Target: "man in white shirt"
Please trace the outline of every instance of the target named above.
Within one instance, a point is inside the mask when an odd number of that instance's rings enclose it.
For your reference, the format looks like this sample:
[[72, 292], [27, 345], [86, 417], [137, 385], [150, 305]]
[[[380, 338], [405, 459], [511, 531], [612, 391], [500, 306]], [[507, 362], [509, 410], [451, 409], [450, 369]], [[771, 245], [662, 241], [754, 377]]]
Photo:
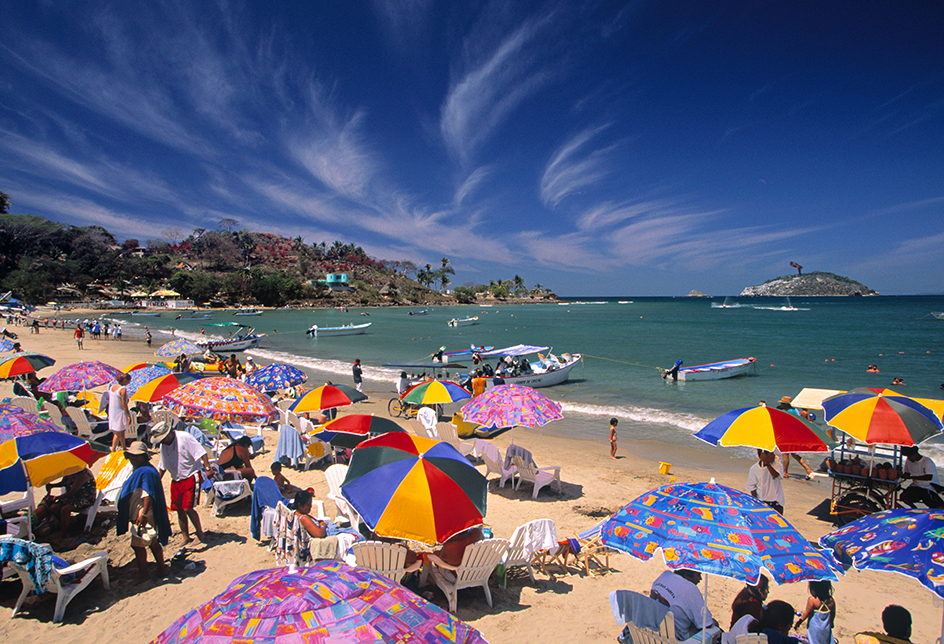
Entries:
[[152, 430], [152, 446], [160, 448], [160, 460], [157, 468], [162, 479], [165, 471], [170, 472], [171, 478], [170, 494], [171, 500], [170, 509], [177, 513], [179, 526], [186, 545], [192, 541], [189, 531], [189, 521], [192, 521], [197, 537], [201, 542], [207, 543], [196, 507], [199, 503], [201, 471], [209, 469], [209, 461], [205, 448], [187, 431], [173, 431], [170, 425], [159, 421]]
[[785, 499], [783, 489], [783, 467], [772, 452], [757, 449], [758, 461], [750, 469], [746, 489], [751, 495], [773, 508], [782, 515], [784, 511], [784, 505]]
[[653, 582], [650, 593], [652, 597], [668, 605], [674, 616], [675, 632], [676, 640], [680, 642], [687, 640], [702, 630], [703, 623], [711, 626], [716, 624], [697, 586], [702, 577], [701, 573], [693, 570], [681, 569], [676, 571], [666, 570]]
[[915, 502], [922, 502], [930, 508], [944, 508], [944, 502], [935, 490], [935, 486], [939, 486], [939, 482], [935, 464], [931, 459], [920, 454], [917, 446], [905, 446], [901, 450], [906, 459], [903, 463], [902, 479], [911, 479], [912, 483], [900, 495], [901, 502], [913, 508], [916, 508]]

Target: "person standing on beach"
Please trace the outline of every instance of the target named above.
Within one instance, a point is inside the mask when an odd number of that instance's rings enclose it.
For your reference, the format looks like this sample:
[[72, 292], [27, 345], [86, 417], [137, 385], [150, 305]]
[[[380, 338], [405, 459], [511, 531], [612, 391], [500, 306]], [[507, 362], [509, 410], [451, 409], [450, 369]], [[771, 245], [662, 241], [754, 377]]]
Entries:
[[172, 425], [159, 421], [152, 429], [152, 446], [160, 449], [160, 458], [157, 470], [162, 480], [166, 470], [171, 474], [170, 497], [170, 510], [176, 512], [180, 529], [185, 545], [191, 542], [189, 523], [192, 521], [196, 535], [200, 542], [207, 543], [199, 515], [196, 509], [199, 503], [202, 478], [200, 474], [201, 470], [209, 471], [210, 465], [206, 450], [189, 432], [174, 431]]
[[146, 326], [145, 328], [145, 339], [148, 347], [151, 347], [152, 339], [152, 335], [148, 328]]
[[[809, 411], [795, 409], [792, 405], [792, 398], [789, 396], [783, 396], [780, 401], [777, 408], [809, 421], [811, 421]], [[788, 455], [784, 455], [783, 472], [784, 476], [788, 475], [790, 457], [800, 463], [807, 473], [806, 480], [812, 480], [813, 476], [813, 471], [801, 456], [796, 453]]]
[[74, 332], [74, 337], [77, 343], [78, 350], [82, 350], [84, 347], [84, 332], [81, 325], [77, 325]]
[[167, 545], [171, 530], [159, 473], [150, 463], [146, 445], [142, 442], [134, 441], [125, 452], [125, 457], [132, 465], [133, 471], [122, 487], [117, 505], [118, 515], [116, 522], [116, 533], [119, 537], [131, 528], [131, 543], [139, 573], [138, 579], [142, 580], [148, 577], [147, 568], [147, 549], [151, 550], [162, 576], [166, 575], [167, 571], [163, 555], [163, 546]]
[[616, 459], [617, 445], [617, 435], [616, 430], [618, 423], [618, 419], [614, 417], [610, 421], [609, 435], [610, 447], [610, 455], [612, 459]]
[[360, 364], [361, 362], [359, 358], [354, 361], [352, 369], [353, 380], [355, 388], [358, 392], [362, 392], [362, 370]]
[[758, 461], [750, 469], [747, 482], [746, 491], [762, 502], [768, 505], [783, 516], [785, 499], [782, 485], [783, 473], [783, 466], [775, 458], [773, 452], [757, 449]]
[[108, 393], [108, 424], [113, 436], [111, 451], [120, 451], [125, 449], [126, 441], [126, 433], [130, 426], [129, 395], [126, 386], [131, 382], [131, 376], [123, 372], [109, 388]]

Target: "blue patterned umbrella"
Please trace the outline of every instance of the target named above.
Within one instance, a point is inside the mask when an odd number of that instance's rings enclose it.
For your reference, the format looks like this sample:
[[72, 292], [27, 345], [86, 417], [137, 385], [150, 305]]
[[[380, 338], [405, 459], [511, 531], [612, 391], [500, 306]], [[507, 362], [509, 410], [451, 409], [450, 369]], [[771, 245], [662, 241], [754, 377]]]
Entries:
[[14, 343], [8, 339], [4, 338], [0, 340], [0, 353], [8, 352], [13, 350]]
[[661, 547], [666, 564], [673, 569], [690, 569], [756, 584], [763, 568], [767, 569], [778, 583], [790, 583], [808, 580], [837, 580], [834, 562], [812, 547], [809, 542], [778, 513], [749, 494], [715, 483], [674, 483], [647, 492], [621, 509], [602, 526], [603, 544], [626, 552], [642, 560], [649, 560]]
[[205, 352], [203, 348], [184, 338], [178, 338], [162, 345], [154, 354], [159, 357], [177, 357], [183, 354], [190, 356], [202, 355]]
[[262, 392], [269, 392], [296, 386], [307, 381], [307, 375], [298, 369], [286, 364], [272, 364], [258, 370], [246, 379], [247, 384]]
[[[846, 566], [853, 566], [858, 570], [874, 570], [896, 572], [913, 578], [944, 599], [944, 511], [928, 509], [898, 509], [884, 511], [865, 516], [838, 530], [821, 537], [819, 542], [821, 546], [832, 549], [838, 560]], [[942, 637], [944, 637], [944, 622], [942, 622]]]
[[163, 365], [154, 365], [147, 367], [130, 372], [131, 377], [131, 381], [127, 386], [129, 396], [134, 394], [142, 386], [155, 379], [168, 374], [173, 373], [171, 369]]

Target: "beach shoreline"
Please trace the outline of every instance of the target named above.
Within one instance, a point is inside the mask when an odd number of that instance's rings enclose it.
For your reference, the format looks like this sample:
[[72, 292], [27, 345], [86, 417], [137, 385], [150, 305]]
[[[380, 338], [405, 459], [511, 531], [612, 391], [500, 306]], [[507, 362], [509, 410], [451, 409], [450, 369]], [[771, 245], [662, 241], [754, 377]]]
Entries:
[[[188, 555], [196, 570], [181, 573], [171, 582], [131, 585], [132, 554], [125, 538], [115, 538], [113, 529], [97, 542], [83, 543], [64, 553], [71, 558], [106, 548], [110, 552], [111, 590], [104, 592], [97, 581], [70, 604], [62, 627], [51, 624], [52, 604], [47, 596], [12, 620], [8, 620], [19, 582], [5, 580], [0, 597], [0, 621], [12, 642], [33, 642], [40, 638], [91, 644], [104, 635], [135, 629], [124, 638], [133, 642], [148, 642], [182, 614], [215, 596], [240, 574], [274, 565], [273, 555], [248, 536], [248, 508], [242, 507], [219, 518], [201, 506], [200, 513], [211, 536], [209, 547]], [[536, 518], [553, 518], [561, 539], [593, 526], [605, 512], [614, 511], [646, 490], [671, 481], [715, 480], [742, 489], [752, 460], [732, 451], [687, 449], [651, 440], [633, 440], [634, 423], [620, 419], [618, 461], [609, 460], [606, 420], [601, 420], [599, 438], [567, 438], [519, 428], [514, 431], [514, 441], [532, 451], [539, 465], [562, 465], [563, 494], [544, 492], [534, 501], [526, 484], [519, 493], [490, 482], [487, 521], [496, 537], [508, 538], [516, 526]], [[609, 610], [608, 592], [619, 588], [645, 591], [664, 568], [659, 557], [644, 563], [620, 553], [609, 559], [618, 572], [592, 577], [577, 575], [548, 577], [536, 571], [536, 584], [514, 572], [505, 589], [493, 586], [494, 608], [488, 608], [481, 590], [460, 591], [457, 616], [475, 626], [493, 644], [533, 639], [556, 642], [611, 642], [619, 630]], [[890, 602], [905, 605], [915, 618], [914, 642], [931, 642], [939, 633], [941, 602], [915, 581], [900, 575], [850, 572], [835, 585], [838, 610], [834, 634], [844, 643], [861, 630], [881, 630], [880, 610]], [[26, 327], [12, 327], [26, 350], [43, 352], [57, 359], [57, 365], [39, 374], [46, 377], [63, 365], [94, 358], [121, 368], [133, 363], [154, 360], [153, 353], [161, 343], [157, 335], [150, 350], [142, 340], [86, 340], [84, 351], [77, 350], [70, 330], [41, 329], [39, 336], [30, 334]], [[829, 479], [808, 480], [785, 480], [786, 517], [812, 542], [833, 529], [833, 525], [814, 516], [829, 494]], [[730, 601], [742, 584], [714, 576], [710, 578], [709, 607], [724, 627], [728, 626]], [[386, 403], [391, 396], [392, 383], [368, 379], [364, 385], [370, 400], [358, 404], [354, 411], [387, 416]], [[316, 498], [326, 498], [327, 488], [322, 473], [315, 469], [305, 472], [285, 472], [295, 485], [314, 487]], [[773, 586], [770, 599], [784, 599], [801, 611], [806, 602], [806, 584]], [[253, 462], [258, 473], [266, 474], [278, 433], [265, 432], [267, 452]], [[308, 370], [310, 388], [328, 379], [349, 384], [349, 380]], [[512, 440], [510, 432], [493, 441], [503, 452]], [[165, 552], [170, 556], [180, 545], [174, 521], [175, 535]], [[659, 475], [659, 461], [672, 463], [671, 475]], [[433, 602], [445, 607], [444, 595], [433, 587]], [[11, 395], [10, 382], [0, 383], [0, 398]], [[563, 612], [577, 617], [571, 621], [552, 618]], [[365, 363], [380, 362], [383, 357], [364, 355]], [[328, 515], [335, 514], [331, 502], [326, 503]], [[553, 387], [543, 391], [553, 399]]]

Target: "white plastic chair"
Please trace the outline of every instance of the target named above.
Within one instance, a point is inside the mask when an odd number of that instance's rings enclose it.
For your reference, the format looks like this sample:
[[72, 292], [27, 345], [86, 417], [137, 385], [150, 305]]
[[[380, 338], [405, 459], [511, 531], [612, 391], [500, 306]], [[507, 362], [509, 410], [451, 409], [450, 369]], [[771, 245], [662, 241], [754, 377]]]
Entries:
[[417, 420], [421, 423], [429, 438], [439, 440], [440, 438], [437, 429], [438, 419], [435, 411], [429, 407], [422, 407], [417, 413]]
[[[550, 519], [537, 519], [516, 528], [511, 537], [508, 549], [503, 562], [507, 570], [516, 566], [525, 566], [529, 573], [532, 583], [535, 582], [532, 562], [537, 553], [557, 548], [556, 524]], [[543, 572], [545, 572], [542, 559], [541, 566]]]
[[67, 407], [66, 412], [76, 425], [77, 429], [77, 435], [90, 441], [94, 441], [102, 437], [108, 436], [110, 432], [106, 423], [97, 423], [94, 428], [83, 410], [76, 407]]
[[15, 396], [11, 398], [11, 404], [19, 407], [23, 410], [30, 413], [38, 414], [39, 404], [37, 400], [28, 396]]
[[62, 417], [62, 413], [56, 405], [51, 403], [44, 406], [44, 410], [48, 415], [51, 422], [64, 431], [68, 431], [68, 429], [64, 423]]
[[399, 582], [405, 574], [418, 570], [422, 564], [422, 560], [418, 560], [408, 568], [405, 564], [408, 549], [402, 545], [373, 541], [356, 542], [349, 550], [354, 555], [356, 565]]
[[470, 544], [466, 547], [459, 566], [453, 566], [443, 561], [436, 555], [430, 555], [430, 574], [433, 580], [446, 596], [449, 603], [449, 611], [455, 613], [457, 605], [457, 594], [460, 589], [471, 587], [480, 587], [484, 590], [489, 607], [492, 607], [491, 594], [487, 583], [495, 568], [501, 561], [508, 548], [509, 542], [503, 539], [489, 539]]
[[361, 521], [360, 516], [341, 494], [341, 486], [348, 470], [348, 466], [344, 464], [335, 464], [328, 467], [324, 473], [326, 481], [329, 487], [328, 499], [334, 502], [338, 512], [339, 517], [342, 515], [347, 518], [352, 528], [357, 529]]
[[485, 474], [486, 478], [492, 472], [500, 475], [500, 487], [504, 487], [506, 481], [511, 480], [514, 488], [515, 484], [515, 477], [517, 474], [517, 469], [513, 463], [508, 469], [503, 466], [501, 456], [497, 448], [494, 448], [497, 455], [497, 460], [491, 450], [482, 452], [482, 457], [487, 469]]
[[534, 487], [532, 498], [537, 499], [540, 490], [549, 484], [554, 483], [558, 493], [561, 492], [560, 466], [554, 466], [539, 468], [525, 462], [525, 460], [516, 454], [513, 458], [513, 462], [518, 471], [518, 481], [516, 489], [520, 489], [521, 482], [526, 481], [532, 483]]
[[[100, 552], [81, 562], [61, 569], [53, 568], [46, 586], [46, 590], [57, 595], [57, 599], [53, 619], [54, 624], [62, 622], [65, 610], [70, 601], [81, 591], [90, 585], [97, 576], [101, 575], [103, 586], [106, 591], [110, 589], [109, 577], [107, 568], [108, 552]], [[25, 567], [14, 563], [10, 563], [20, 578], [23, 585], [22, 591], [12, 612], [11, 619], [15, 617], [28, 595], [36, 590], [31, 578]], [[63, 577], [68, 575], [75, 575], [75, 580], [63, 583]]]
[[249, 481], [241, 478], [237, 480], [215, 481], [207, 492], [207, 499], [206, 506], [213, 505], [215, 514], [217, 517], [221, 516], [225, 507], [251, 497], [252, 491]]
[[454, 425], [448, 424], [436, 425], [440, 440], [448, 443], [454, 447], [464, 456], [468, 456], [472, 454], [475, 448], [474, 441], [468, 440], [461, 440]]

